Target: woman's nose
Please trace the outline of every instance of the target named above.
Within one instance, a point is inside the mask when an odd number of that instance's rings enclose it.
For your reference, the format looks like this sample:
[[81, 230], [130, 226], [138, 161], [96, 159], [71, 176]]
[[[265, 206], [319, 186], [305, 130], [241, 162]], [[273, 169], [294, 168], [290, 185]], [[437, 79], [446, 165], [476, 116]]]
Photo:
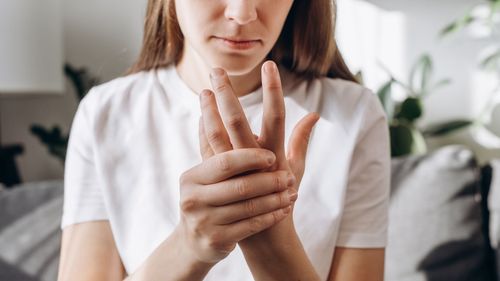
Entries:
[[257, 19], [257, 10], [255, 0], [228, 0], [225, 12], [225, 17], [230, 20], [232, 20], [241, 25], [247, 24]]

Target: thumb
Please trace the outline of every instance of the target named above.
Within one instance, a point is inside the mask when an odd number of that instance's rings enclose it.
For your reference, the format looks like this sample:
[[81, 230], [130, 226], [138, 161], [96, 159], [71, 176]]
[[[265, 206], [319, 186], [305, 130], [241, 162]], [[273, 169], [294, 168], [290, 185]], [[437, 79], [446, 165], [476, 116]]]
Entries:
[[313, 128], [319, 119], [320, 118], [319, 114], [315, 113], [310, 113], [300, 120], [293, 129], [287, 149], [287, 158], [291, 168], [297, 179], [299, 182], [301, 180], [305, 169], [305, 161], [306, 155], [311, 133]]

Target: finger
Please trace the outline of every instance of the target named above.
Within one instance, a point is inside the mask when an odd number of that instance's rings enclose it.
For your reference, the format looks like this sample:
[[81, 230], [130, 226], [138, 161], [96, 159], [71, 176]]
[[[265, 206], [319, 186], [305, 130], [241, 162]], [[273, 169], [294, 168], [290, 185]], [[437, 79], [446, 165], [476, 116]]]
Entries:
[[254, 137], [258, 145], [258, 147], [263, 147], [263, 143], [261, 141], [259, 136], [254, 134]]
[[255, 198], [220, 207], [214, 208], [213, 216], [214, 223], [222, 225], [229, 224], [245, 219], [264, 214], [290, 206], [293, 200], [297, 200], [297, 195], [291, 196], [287, 189], [279, 193], [275, 193]]
[[230, 138], [233, 148], [241, 148], [258, 147], [244, 112], [238, 99], [233, 90], [226, 72], [220, 68], [214, 68], [211, 74], [211, 82], [214, 89], [217, 103], [224, 125]]
[[212, 92], [208, 90], [203, 90], [201, 94], [201, 110], [202, 112], [204, 129], [206, 138], [211, 148], [214, 153], [219, 153], [231, 150], [233, 149], [232, 145], [219, 113], [215, 99], [215, 98]]
[[289, 179], [294, 176], [290, 172], [283, 170], [272, 172], [262, 172], [250, 174], [229, 179], [228, 180], [211, 185], [207, 185], [204, 189], [200, 190], [200, 194], [204, 199], [204, 203], [214, 206], [221, 206], [242, 201], [245, 200], [286, 190], [295, 183], [295, 179]]
[[293, 130], [290, 139], [287, 150], [287, 158], [290, 164], [290, 167], [300, 182], [305, 169], [305, 161], [309, 142], [313, 127], [314, 127], [320, 117], [317, 113], [310, 113], [299, 121]]
[[181, 183], [185, 182], [203, 185], [207, 185], [220, 182], [245, 172], [267, 168], [274, 164], [276, 159], [273, 152], [259, 148], [247, 148], [245, 149], [241, 149], [233, 150], [214, 155], [183, 173], [180, 179]]
[[201, 116], [199, 120], [199, 136], [200, 144], [199, 146], [201, 155], [203, 160], [207, 159], [214, 155], [214, 153], [207, 140], [204, 129], [203, 121], [203, 117]]
[[291, 211], [291, 207], [289, 206], [266, 214], [265, 214], [246, 219], [240, 221], [227, 226], [225, 230], [225, 235], [233, 241], [240, 241], [246, 238], [262, 231], [278, 223], [287, 217]]
[[263, 103], [264, 104], [261, 135], [261, 141], [265, 148], [275, 152], [278, 158], [285, 156], [284, 148], [285, 128], [285, 107], [280, 76], [275, 63], [271, 61], [268, 61], [263, 64], [262, 71]]

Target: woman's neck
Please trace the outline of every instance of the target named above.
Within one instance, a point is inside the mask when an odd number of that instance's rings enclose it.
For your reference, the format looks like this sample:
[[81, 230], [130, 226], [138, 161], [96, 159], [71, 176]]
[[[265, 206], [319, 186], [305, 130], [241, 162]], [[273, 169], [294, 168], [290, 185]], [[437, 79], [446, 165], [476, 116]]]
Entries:
[[[209, 76], [212, 67], [208, 65], [192, 50], [187, 50], [184, 54], [179, 62], [176, 66], [178, 74], [191, 90], [198, 94], [204, 89], [212, 89]], [[229, 76], [235, 95], [239, 97], [243, 96], [252, 92], [259, 88], [261, 85], [261, 78], [260, 69], [262, 64], [260, 64], [247, 74], [235, 76]]]

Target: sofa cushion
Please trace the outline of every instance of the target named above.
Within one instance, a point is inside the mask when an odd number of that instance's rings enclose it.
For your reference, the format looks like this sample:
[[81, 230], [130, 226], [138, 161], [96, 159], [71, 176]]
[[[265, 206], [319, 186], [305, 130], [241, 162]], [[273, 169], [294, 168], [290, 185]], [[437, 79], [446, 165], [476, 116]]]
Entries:
[[56, 280], [59, 260], [61, 237], [60, 225], [62, 212], [63, 194], [63, 181], [59, 180], [24, 184], [14, 188], [0, 191], [0, 280]]
[[442, 148], [426, 155], [404, 157], [392, 159], [392, 176], [389, 223], [389, 240], [386, 252], [386, 280], [402, 281], [475, 280], [491, 280], [493, 273], [488, 257], [490, 250], [483, 228], [484, 222], [482, 210], [481, 181], [481, 170], [472, 152], [462, 146], [455, 145]]

